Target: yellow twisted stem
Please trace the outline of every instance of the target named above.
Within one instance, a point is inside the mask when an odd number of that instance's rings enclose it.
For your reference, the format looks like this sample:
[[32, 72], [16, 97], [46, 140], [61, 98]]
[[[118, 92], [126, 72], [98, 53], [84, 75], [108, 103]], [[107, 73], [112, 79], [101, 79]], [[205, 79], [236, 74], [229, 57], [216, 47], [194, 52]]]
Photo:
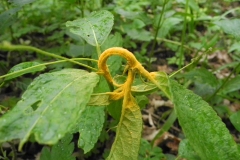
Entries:
[[137, 60], [133, 54], [127, 50], [123, 48], [119, 47], [114, 47], [106, 50], [100, 55], [98, 63], [99, 71], [99, 73], [104, 75], [107, 80], [108, 81], [113, 85], [118, 87], [122, 85], [115, 83], [113, 79], [114, 78], [112, 78], [106, 63], [108, 58], [113, 55], [117, 55], [122, 57], [126, 59], [128, 64], [128, 67], [132, 69], [136, 68], [136, 66], [141, 65]]
[[130, 70], [129, 68], [128, 75], [126, 82], [118, 89], [122, 89], [121, 90], [120, 92], [115, 92], [115, 91], [111, 93], [110, 99], [112, 100], [116, 100], [120, 99], [124, 97], [123, 104], [126, 103], [127, 105], [127, 102], [131, 101], [131, 88], [134, 78], [135, 73], [134, 72], [131, 68]]
[[124, 98], [123, 104], [124, 104], [130, 101], [131, 101], [131, 88], [134, 78], [135, 73], [134, 72], [131, 68], [128, 72], [128, 76], [126, 81], [123, 86]]
[[128, 76], [126, 82], [121, 86], [112, 92], [108, 92], [108, 93], [110, 96], [110, 100], [118, 100], [124, 97], [125, 100], [129, 100], [129, 97], [131, 97], [131, 86], [133, 82], [135, 73], [134, 72], [132, 69], [129, 69], [128, 72]]
[[[104, 75], [104, 76], [109, 83], [117, 87], [118, 87], [118, 89], [111, 93], [112, 100], [116, 100], [122, 98], [125, 93], [127, 88], [131, 90], [131, 86], [128, 81], [133, 81], [135, 73], [138, 72], [142, 75], [148, 79], [153, 83], [158, 86], [159, 85], [155, 79], [154, 80], [155, 75], [154, 73], [150, 73], [146, 70], [144, 68], [141, 64], [135, 57], [133, 54], [126, 49], [119, 47], [114, 47], [106, 50], [100, 55], [98, 63], [99, 70], [98, 73]], [[127, 80], [124, 84], [119, 84], [114, 81], [109, 71], [107, 64], [107, 59], [113, 55], [117, 55], [122, 57], [126, 59], [127, 61], [127, 68], [128, 72], [131, 71], [131, 72], [130, 76], [129, 74]], [[133, 77], [129, 79], [129, 76]]]
[[110, 98], [110, 100], [117, 100], [121, 99], [124, 95], [123, 86], [122, 86], [118, 88], [112, 92], [109, 92]]

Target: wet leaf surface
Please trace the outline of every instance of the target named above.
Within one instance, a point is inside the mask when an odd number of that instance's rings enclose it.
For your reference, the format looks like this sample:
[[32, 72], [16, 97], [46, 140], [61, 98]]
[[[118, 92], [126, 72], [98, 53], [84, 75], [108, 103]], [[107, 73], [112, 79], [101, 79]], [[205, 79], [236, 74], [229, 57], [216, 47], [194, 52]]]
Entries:
[[[179, 121], [185, 135], [188, 139], [190, 144], [199, 156], [203, 159], [210, 159], [221, 160], [230, 159], [234, 160], [239, 158], [240, 154], [237, 148], [237, 146], [228, 130], [225, 125], [217, 115], [215, 111], [200, 97], [193, 93], [193, 92], [186, 89], [175, 81], [171, 81], [171, 87], [173, 99], [174, 106]], [[208, 149], [211, 148], [211, 150]]]
[[[40, 143], [50, 144], [54, 144], [68, 132], [70, 131], [74, 123], [82, 113], [86, 106], [94, 87], [97, 83], [99, 78], [96, 73], [90, 73], [86, 71], [74, 69], [66, 69], [60, 71], [41, 75], [32, 82], [29, 86], [19, 102], [17, 104], [11, 111], [3, 115], [0, 120], [0, 140], [1, 142], [19, 138], [21, 142], [19, 146], [20, 150], [24, 143], [28, 140], [31, 135], [34, 135], [36, 141]], [[80, 86], [78, 84], [86, 84]]]
[[109, 12], [105, 10], [101, 10], [103, 11], [93, 12], [88, 16], [88, 17], [66, 22], [66, 26], [70, 29], [71, 32], [80, 36], [85, 39], [88, 43], [94, 46], [96, 46], [100, 45], [105, 41], [109, 34], [112, 28], [113, 24], [113, 15]]

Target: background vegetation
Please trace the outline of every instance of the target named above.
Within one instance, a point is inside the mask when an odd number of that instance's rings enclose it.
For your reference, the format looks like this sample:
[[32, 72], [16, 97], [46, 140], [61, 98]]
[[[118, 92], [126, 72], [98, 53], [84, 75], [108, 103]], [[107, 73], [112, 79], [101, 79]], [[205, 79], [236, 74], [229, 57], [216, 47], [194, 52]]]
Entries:
[[[165, 71], [170, 74], [190, 63], [192, 59], [201, 56], [196, 63], [185, 69], [182, 73], [175, 76], [176, 79], [199, 95], [212, 106], [225, 123], [237, 143], [240, 143], [240, 74], [240, 41], [240, 11], [239, 2], [230, 1], [180, 0], [164, 0], [154, 1], [142, 0], [138, 1], [132, 0], [92, 0], [88, 1], [80, 0], [2, 0], [0, 4], [0, 42], [7, 41], [13, 44], [21, 44], [30, 45], [69, 58], [81, 57], [96, 58], [96, 48], [87, 43], [80, 37], [70, 32], [66, 26], [66, 22], [89, 16], [91, 12], [101, 10], [109, 10], [114, 16], [114, 25], [110, 35], [101, 46], [101, 51], [113, 46], [120, 46], [132, 51], [140, 62], [150, 71]], [[138, 159], [158, 159], [162, 158], [175, 159], [179, 153], [179, 144], [183, 136], [181, 129], [177, 121], [171, 122], [170, 114], [173, 106], [158, 91], [147, 98], [143, 96], [139, 98], [142, 109], [144, 124], [143, 138]], [[33, 79], [41, 73], [28, 74], [2, 84], [0, 90], [0, 114], [4, 114], [14, 106]], [[79, 159], [104, 159], [108, 153], [114, 137], [114, 127], [117, 123], [117, 115], [108, 116], [98, 142], [92, 151], [84, 155], [82, 150], [75, 146], [74, 155]], [[22, 62], [33, 61], [40, 62], [53, 61], [51, 58], [31, 52], [21, 51], [0, 51], [0, 75], [6, 74], [13, 66]], [[39, 158], [40, 152], [48, 152], [42, 146], [31, 141], [26, 145], [21, 153], [16, 150], [19, 141], [0, 144], [0, 159], [32, 159]], [[42, 73], [56, 71], [65, 68], [78, 68], [78, 66], [68, 62], [48, 66]], [[118, 71], [122, 64], [122, 60], [113, 60], [112, 65]], [[62, 143], [63, 147], [69, 145], [72, 137], [66, 137], [67, 143]], [[77, 135], [74, 135], [71, 145], [76, 145]]]

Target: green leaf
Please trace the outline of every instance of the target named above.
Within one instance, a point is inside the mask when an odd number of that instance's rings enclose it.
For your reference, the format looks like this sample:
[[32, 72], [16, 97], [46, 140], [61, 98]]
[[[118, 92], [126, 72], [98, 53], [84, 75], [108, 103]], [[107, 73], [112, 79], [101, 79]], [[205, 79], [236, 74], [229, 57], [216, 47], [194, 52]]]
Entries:
[[66, 69], [56, 72], [43, 74], [36, 78], [28, 87], [26, 91], [22, 96], [22, 98], [12, 110], [5, 114], [0, 119], [0, 142], [8, 141], [14, 139], [20, 139], [19, 149], [21, 149], [23, 145], [32, 134], [37, 142], [45, 144], [54, 144], [68, 132], [70, 131], [75, 124], [74, 122], [77, 120], [84, 110], [90, 98], [91, 94], [99, 79], [99, 76], [95, 73], [90, 73], [84, 70], [70, 69]]
[[[80, 137], [78, 141], [78, 146], [82, 148], [84, 150], [84, 154], [88, 152], [93, 148], [97, 141], [101, 133], [105, 119], [105, 106], [110, 103], [109, 100], [109, 95], [103, 92], [105, 92], [109, 91], [109, 88], [105, 86], [107, 85], [106, 81], [104, 77], [101, 77], [99, 82], [95, 88], [94, 87], [94, 92], [97, 92], [97, 95], [96, 93], [91, 95], [91, 98], [86, 108], [83, 112], [82, 115], [77, 122], [77, 129], [80, 133]], [[94, 105], [96, 106], [89, 106], [91, 105], [95, 104]], [[98, 93], [99, 92], [101, 92], [102, 93]]]
[[3, 106], [4, 106], [9, 109], [13, 108], [13, 105], [14, 107], [19, 100], [19, 98], [12, 96], [10, 97], [2, 98], [0, 101], [0, 105]]
[[121, 84], [125, 83], [125, 82], [127, 78], [125, 75], [117, 75], [113, 77], [114, 81], [119, 84]]
[[66, 52], [66, 56], [67, 55], [71, 57], [91, 57], [92, 54], [96, 52], [96, 47], [93, 46], [87, 43], [86, 42], [85, 40], [77, 35], [70, 32], [66, 33], [73, 39], [77, 41], [77, 44], [71, 44], [70, 43], [69, 48]]
[[237, 75], [237, 76], [228, 81], [224, 86], [222, 90], [224, 94], [225, 94], [239, 90], [240, 90], [240, 75]]
[[181, 158], [185, 158], [191, 160], [201, 160], [200, 158], [193, 149], [189, 143], [188, 139], [183, 139], [180, 143], [178, 153]]
[[[188, 3], [190, 4], [188, 4], [192, 9], [194, 11], [198, 13], [199, 8], [198, 4], [199, 2], [194, 1], [196, 0], [189, 0]], [[184, 4], [185, 6], [187, 1], [185, 0], [184, 0], [179, 0], [176, 2], [180, 2]]]
[[142, 117], [140, 109], [135, 100], [132, 96], [131, 96], [126, 105], [125, 107], [124, 104], [123, 104], [121, 117], [117, 128], [116, 137], [111, 149], [110, 153], [107, 159], [110, 160], [134, 160], [138, 158], [138, 155], [141, 137], [142, 127]]
[[[112, 47], [122, 47], [123, 40], [121, 34], [117, 32], [113, 35], [108, 36], [108, 37], [105, 42], [104, 42], [101, 47], [103, 49], [101, 50], [105, 50]], [[117, 71], [118, 73], [122, 65], [122, 58], [121, 58], [118, 56], [113, 56], [109, 57], [109, 58], [107, 62], [107, 65], [109, 65], [110, 73], [113, 75], [117, 74]]]
[[119, 122], [121, 116], [122, 104], [122, 100], [116, 100], [118, 101], [114, 101], [107, 106], [107, 110], [112, 117], [118, 122]]
[[0, 32], [2, 32], [8, 27], [14, 23], [16, 20], [17, 22], [17, 17], [16, 13], [21, 10], [21, 7], [15, 7], [17, 8], [13, 8], [6, 11], [0, 14]]
[[148, 97], [144, 95], [139, 95], [141, 96], [136, 96], [137, 105], [138, 103], [140, 108], [140, 109], [144, 109], [145, 108], [148, 103], [149, 105], [149, 98]]
[[129, 37], [135, 40], [145, 41], [149, 41], [153, 39], [153, 36], [150, 34], [152, 33], [143, 29], [128, 29], [127, 33]]
[[[9, 80], [20, 76], [28, 73], [31, 73], [44, 70], [47, 67], [38, 62], [24, 62], [19, 64], [18, 64], [13, 67], [9, 70], [8, 74], [3, 77], [7, 77], [5, 79], [5, 80]], [[4, 76], [0, 76], [2, 77]]]
[[87, 17], [85, 18], [80, 18], [76, 20], [66, 22], [67, 29], [68, 28], [69, 28], [71, 32], [76, 34], [80, 36], [85, 39], [88, 43], [94, 46], [98, 46], [102, 44], [105, 41], [109, 34], [112, 29], [113, 23], [113, 15], [109, 12], [105, 10], [101, 10], [103, 11], [93, 12]]
[[[173, 17], [169, 17], [165, 19], [158, 32], [158, 37], [162, 38], [166, 37], [173, 28], [176, 28], [176, 24], [177, 25], [183, 20], [180, 18]], [[156, 18], [157, 22], [159, 17], [157, 17], [156, 15], [157, 19]]]
[[230, 120], [231, 122], [238, 131], [240, 132], [240, 111], [239, 111], [235, 113], [234, 113], [230, 116]]
[[142, 20], [138, 19], [134, 19], [132, 24], [134, 27], [133, 28], [141, 29], [142, 28], [146, 26], [146, 25]]
[[[155, 75], [154, 79], [157, 81], [158, 85], [156, 87], [156, 84], [150, 83], [139, 84], [132, 86], [131, 90], [134, 95], [144, 95], [149, 94], [159, 89], [163, 91], [167, 97], [170, 97], [171, 94], [169, 86], [170, 86], [168, 76], [165, 72], [151, 72], [156, 74]], [[121, 77], [119, 77], [118, 79], [119, 81]]]
[[[101, 76], [99, 82], [95, 88], [94, 89], [94, 94], [91, 95], [91, 98], [88, 103], [89, 106], [106, 106], [110, 104], [111, 102], [109, 96], [110, 98], [109, 91], [110, 91], [108, 85], [108, 84], [106, 80], [103, 76]], [[106, 92], [108, 93], [105, 93]]]
[[189, 3], [189, 5], [193, 10], [194, 11], [197, 13], [199, 13], [199, 7], [198, 3], [200, 3], [194, 0], [190, 0]]
[[88, 103], [89, 106], [106, 106], [110, 104], [109, 95], [110, 94], [99, 93], [101, 94], [93, 94], [92, 93], [91, 98]]
[[113, 75], [117, 74], [117, 71], [118, 73], [122, 65], [122, 58], [118, 56], [112, 56], [110, 57], [109, 58], [107, 62], [108, 67], [109, 65], [111, 75]]
[[196, 152], [202, 159], [217, 160], [223, 160], [230, 159], [234, 160], [239, 158], [240, 154], [238, 151], [237, 146], [228, 130], [225, 125], [221, 120], [219, 116], [217, 116], [216, 112], [206, 102], [202, 100], [202, 98], [190, 91], [186, 89], [175, 81], [171, 81], [171, 87], [173, 102], [175, 106], [175, 110], [180, 124], [186, 137], [189, 141], [190, 144]]
[[223, 117], [225, 117], [227, 115], [231, 115], [232, 111], [231, 111], [229, 106], [221, 105], [217, 106], [219, 105], [215, 105], [214, 107], [213, 105], [213, 109], [217, 112], [218, 116]]
[[98, 93], [101, 94], [107, 94], [103, 92], [110, 92], [110, 91], [107, 80], [104, 78], [106, 77], [100, 76], [100, 78], [99, 82], [95, 88], [94, 89], [94, 94]]
[[197, 82], [196, 80], [194, 83], [195, 84], [193, 90], [192, 88], [193, 92], [202, 97], [205, 99], [213, 94], [214, 94], [214, 92], [216, 89], [216, 87], [209, 86], [209, 85], [205, 83], [205, 84]]
[[104, 50], [105, 50], [112, 47], [122, 47], [123, 41], [122, 35], [118, 32], [117, 32], [113, 35], [114, 34], [109, 35], [102, 45], [101, 47], [103, 51]]
[[[122, 104], [122, 100], [113, 101], [109, 100], [109, 94], [102, 92], [110, 92], [109, 87], [105, 87], [108, 86], [107, 82], [105, 78], [101, 76], [100, 79], [100, 80], [97, 86], [94, 90], [94, 94], [91, 95], [91, 98], [88, 104], [88, 105], [101, 106], [106, 106], [107, 108], [107, 110], [112, 117], [118, 121], [119, 121], [121, 113]], [[101, 93], [98, 93], [99, 92]]]
[[139, 152], [138, 160], [161, 160], [166, 159], [165, 155], [163, 153], [161, 148], [157, 147], [152, 147], [150, 143], [146, 140], [145, 139], [141, 139], [141, 142]]
[[25, 91], [30, 84], [31, 84], [32, 80], [32, 78], [27, 78], [23, 77], [25, 78], [21, 78], [21, 81], [16, 81], [15, 83], [16, 87], [20, 89], [21, 91]]
[[217, 25], [222, 28], [224, 32], [233, 36], [239, 40], [240, 40], [240, 29], [239, 31], [240, 25], [240, 19], [223, 19], [225, 20], [220, 20], [214, 23]]
[[216, 78], [211, 72], [204, 68], [200, 68], [200, 69], [191, 70], [191, 71], [185, 74], [184, 73], [184, 77], [188, 79], [193, 81], [195, 85], [193, 90], [194, 92], [202, 97], [206, 97], [213, 94], [216, 89], [217, 89], [218, 85], [219, 84], [217, 79]]
[[184, 77], [191, 80], [195, 82], [196, 81], [202, 84], [207, 84], [212, 87], [216, 87], [218, 85], [218, 81], [215, 76], [211, 72], [204, 68], [200, 68], [200, 69], [191, 70], [191, 71], [185, 74], [184, 73]]
[[73, 137], [72, 134], [67, 134], [66, 136], [61, 139], [58, 143], [51, 147], [51, 150], [49, 149], [50, 148], [45, 146], [42, 150], [40, 158], [40, 160], [75, 160], [75, 159], [72, 155], [72, 154], [74, 150], [74, 143], [70, 143]]
[[[7, 2], [5, 3], [11, 3], [15, 6], [17, 7], [8, 10], [0, 14], [0, 32], [2, 32], [7, 28], [13, 24], [15, 22], [19, 21], [18, 15], [15, 14], [20, 11], [24, 6], [37, 0], [10, 0]], [[19, 32], [14, 33], [14, 36], [17, 37], [16, 34], [18, 34], [20, 32], [21, 28], [19, 26], [18, 31]], [[8, 7], [5, 9], [9, 8], [11, 7]], [[26, 29], [25, 27], [23, 30]], [[0, 7], [3, 8], [5, 7]], [[28, 27], [30, 26], [29, 24]], [[16, 25], [18, 25], [17, 23]]]
[[168, 76], [165, 72], [154, 72], [156, 73], [155, 77], [155, 81], [156, 79], [158, 83], [157, 87], [162, 91], [163, 91], [164, 94], [169, 98], [171, 98], [170, 84]]
[[143, 83], [145, 84], [141, 84], [132, 86], [131, 90], [134, 95], [145, 95], [153, 92], [157, 90], [157, 89], [156, 85], [152, 84], [153, 83], [147, 84], [149, 83]]
[[167, 154], [164, 154], [166, 158], [166, 160], [176, 160], [177, 158], [175, 155], [166, 153]]
[[139, 12], [133, 11], [128, 11], [121, 8], [117, 6], [116, 5], [115, 12], [120, 15], [122, 16], [120, 17], [123, 17], [127, 19], [134, 19], [138, 17], [139, 16]]
[[24, 6], [25, 5], [33, 2], [37, 0], [10, 0], [8, 1], [14, 5], [20, 6]]
[[233, 44], [231, 44], [228, 50], [228, 53], [232, 52], [236, 51], [234, 52], [239, 52], [240, 50], [240, 42], [233, 42]]
[[66, 52], [66, 56], [67, 55], [71, 57], [75, 57], [84, 56], [85, 46], [83, 45], [78, 45], [70, 44], [69, 50]]
[[78, 146], [81, 147], [84, 151], [84, 153], [86, 153], [90, 151], [94, 146], [98, 139], [102, 130], [103, 125], [105, 118], [104, 119], [105, 113], [104, 111], [105, 107], [95, 107], [87, 106], [85, 110], [83, 112], [81, 117], [80, 118], [79, 123], [79, 127], [80, 137], [78, 142]]

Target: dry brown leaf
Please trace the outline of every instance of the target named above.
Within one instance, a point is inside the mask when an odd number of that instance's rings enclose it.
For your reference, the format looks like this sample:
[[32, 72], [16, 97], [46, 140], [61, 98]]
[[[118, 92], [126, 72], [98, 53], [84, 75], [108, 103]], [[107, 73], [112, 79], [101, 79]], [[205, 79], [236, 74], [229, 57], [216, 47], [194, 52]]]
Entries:
[[145, 125], [143, 127], [143, 138], [149, 141], [152, 141], [159, 131], [159, 129], [158, 131], [156, 127], [149, 127]]
[[157, 68], [158, 71], [162, 71], [168, 73], [168, 74], [172, 72], [173, 71], [172, 68], [168, 67], [170, 66], [164, 65], [158, 65]]

